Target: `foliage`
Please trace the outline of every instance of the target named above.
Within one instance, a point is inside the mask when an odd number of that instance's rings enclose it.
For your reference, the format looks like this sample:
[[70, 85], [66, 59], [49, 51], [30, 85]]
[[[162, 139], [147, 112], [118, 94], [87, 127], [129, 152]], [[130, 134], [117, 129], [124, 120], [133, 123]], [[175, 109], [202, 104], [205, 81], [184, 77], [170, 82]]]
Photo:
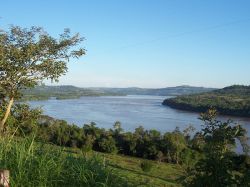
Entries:
[[186, 148], [187, 148], [186, 143], [185, 137], [184, 137], [182, 133], [178, 131], [174, 131], [173, 133], [165, 133], [164, 138], [165, 141], [163, 143], [164, 150], [165, 150], [167, 155], [170, 162], [179, 163], [180, 161], [180, 156], [182, 151]]
[[[30, 109], [29, 105], [25, 104], [22, 104], [18, 103], [19, 104], [15, 104], [12, 109], [10, 118], [9, 119], [9, 123], [11, 123], [8, 128], [7, 131], [11, 131], [9, 133], [14, 133], [13, 130], [14, 130], [16, 135], [21, 136], [21, 135], [30, 134], [37, 131], [38, 127], [38, 120], [40, 117], [42, 113], [42, 111], [40, 108]], [[17, 128], [12, 128], [15, 127]]]
[[81, 48], [77, 49], [76, 47], [84, 40], [78, 34], [71, 36], [69, 29], [65, 29], [64, 33], [60, 35], [59, 39], [54, 38], [48, 34], [40, 27], [32, 27], [29, 29], [23, 28], [16, 26], [11, 26], [9, 31], [0, 30], [0, 76], [1, 108], [6, 105], [5, 114], [2, 119], [0, 125], [0, 130], [2, 131], [12, 106], [14, 100], [20, 98], [21, 94], [21, 90], [33, 87], [45, 79], [49, 79], [52, 81], [57, 81], [60, 76], [65, 74], [67, 70], [67, 63], [70, 58], [77, 58], [85, 54], [85, 50]]
[[100, 150], [98, 151], [109, 153], [113, 153], [117, 152], [116, 142], [115, 141], [112, 136], [107, 134], [108, 135], [104, 134], [97, 140], [97, 150]]
[[200, 159], [190, 173], [188, 180], [189, 180], [188, 185], [191, 186], [229, 186], [238, 185], [242, 184], [242, 174], [244, 177], [244, 173], [241, 174], [239, 169], [234, 168], [235, 158], [238, 158], [233, 151], [233, 149], [236, 145], [236, 139], [245, 136], [246, 132], [241, 126], [233, 124], [230, 120], [225, 122], [221, 122], [216, 119], [216, 110], [211, 109], [206, 113], [201, 114], [201, 118], [204, 122], [204, 127], [202, 130], [202, 135], [204, 138], [205, 143], [203, 148], [203, 152], [205, 156], [203, 159]]

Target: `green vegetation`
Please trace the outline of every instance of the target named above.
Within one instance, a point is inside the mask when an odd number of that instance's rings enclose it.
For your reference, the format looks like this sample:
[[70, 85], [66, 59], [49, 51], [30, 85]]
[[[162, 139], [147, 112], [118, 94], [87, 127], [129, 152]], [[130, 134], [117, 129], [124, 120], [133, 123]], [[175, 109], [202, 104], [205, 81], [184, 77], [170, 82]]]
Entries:
[[[224, 122], [217, 121], [216, 117], [217, 115], [216, 110], [210, 110], [206, 113], [201, 115], [201, 120], [203, 120], [205, 125], [202, 131], [204, 142], [203, 152], [204, 154], [204, 158], [200, 159], [196, 164], [191, 170], [186, 179], [188, 186], [202, 186], [206, 183], [206, 186], [249, 186], [250, 184], [249, 166], [250, 163], [249, 156], [247, 156], [249, 149], [245, 149], [245, 155], [239, 156], [235, 155], [233, 149], [236, 144], [236, 140], [240, 141], [246, 132], [240, 125], [234, 126], [230, 125], [230, 121]], [[235, 160], [241, 160], [240, 163]], [[246, 165], [242, 166], [239, 165]]]
[[[145, 130], [140, 126], [133, 132], [124, 132], [119, 122], [116, 122], [113, 129], [106, 130], [96, 127], [96, 123], [86, 124], [82, 127], [68, 124], [66, 121], [54, 119], [46, 116], [41, 116], [39, 109], [30, 109], [28, 105], [18, 104], [13, 109], [10, 117], [7, 122], [9, 128], [6, 129], [8, 134], [15, 134], [16, 137], [21, 138], [37, 134], [34, 140], [43, 144], [52, 144], [61, 147], [68, 147], [68, 153], [75, 153], [71, 150], [78, 150], [77, 155], [92, 155], [94, 151], [100, 152], [99, 155], [103, 155], [105, 159], [109, 160], [108, 166], [114, 169], [117, 175], [125, 180], [130, 180], [129, 184], [134, 185], [133, 181], [140, 181], [140, 185], [150, 183], [144, 181], [151, 181], [152, 186], [156, 185], [158, 186], [182, 184], [188, 186], [199, 186], [202, 184], [207, 184], [212, 185], [214, 180], [223, 185], [217, 186], [224, 186], [230, 184], [249, 184], [248, 178], [250, 165], [249, 163], [248, 148], [245, 130], [240, 126], [236, 126], [230, 121], [222, 122], [216, 121], [216, 113], [210, 109], [207, 113], [201, 115], [201, 120], [205, 121], [205, 128], [191, 136], [194, 129], [191, 126], [182, 132], [177, 128], [172, 132], [167, 132], [163, 134], [155, 130]], [[236, 144], [236, 139], [241, 142], [244, 152], [242, 155], [237, 155], [233, 150]], [[166, 171], [159, 174], [157, 170], [163, 167], [170, 167], [168, 169], [178, 174], [174, 177], [165, 175], [170, 171]], [[120, 156], [115, 154], [131, 156], [139, 158], [138, 160], [130, 157]], [[220, 180], [225, 181], [223, 184]], [[127, 157], [129, 161], [125, 161]], [[221, 166], [219, 170], [217, 166]], [[129, 165], [130, 162], [134, 163]]]
[[150, 162], [148, 161], [144, 161], [142, 162], [141, 163], [141, 167], [144, 172], [148, 172], [151, 171], [151, 170], [153, 166], [154, 165]]
[[[134, 186], [144, 186], [153, 187], [157, 186], [161, 187], [170, 186], [180, 186], [181, 184], [179, 180], [179, 179], [183, 177], [185, 173], [183, 170], [182, 166], [175, 164], [165, 163], [133, 157], [121, 155], [101, 153], [98, 153], [98, 155], [103, 155], [103, 156], [108, 162], [108, 164], [113, 170], [116, 173], [127, 181]], [[146, 172], [142, 171], [141, 167], [141, 163], [146, 162], [151, 163], [152, 167], [150, 171]]]
[[23, 28], [16, 26], [11, 26], [9, 31], [0, 30], [0, 101], [1, 106], [4, 106], [5, 110], [4, 114], [0, 122], [0, 132], [4, 131], [6, 121], [9, 115], [12, 105], [16, 99], [20, 98], [22, 89], [31, 88], [39, 84], [45, 79], [49, 79], [52, 81], [58, 81], [59, 77], [63, 75], [67, 72], [67, 62], [72, 58], [78, 58], [85, 54], [85, 50], [81, 48], [77, 48], [83, 39], [78, 34], [71, 36], [69, 29], [65, 29], [64, 33], [60, 35], [58, 39], [54, 38], [47, 33], [40, 27], [32, 27], [29, 29]]
[[163, 105], [167, 105], [174, 108], [178, 109], [194, 111], [199, 112], [204, 112], [210, 108], [215, 108], [220, 114], [231, 115], [237, 116], [250, 117], [250, 86], [240, 86], [236, 85], [234, 86], [226, 87], [222, 89], [209, 92], [205, 93], [189, 95], [181, 96], [164, 100]]
[[11, 171], [10, 186], [28, 186], [32, 187], [57, 186], [87, 186], [91, 187], [108, 186], [128, 186], [124, 179], [115, 174], [110, 167], [105, 167], [105, 161], [99, 156], [84, 157], [84, 156], [66, 153], [63, 148], [57, 148], [43, 144], [34, 143], [34, 138], [27, 138], [17, 139], [5, 137], [0, 137], [0, 168], [7, 168]]
[[152, 169], [146, 173], [141, 170], [140, 164], [146, 160], [131, 157], [111, 154], [107, 154], [95, 152], [85, 152], [80, 149], [72, 148], [67, 148], [46, 144], [34, 142], [34, 137], [28, 137], [20, 139], [4, 137], [1, 137], [0, 142], [0, 168], [8, 168], [11, 172], [11, 186], [29, 186], [33, 187], [54, 186], [126, 186], [179, 186], [178, 178], [183, 177], [184, 174], [180, 165], [160, 163], [153, 161], [146, 161], [152, 165]]

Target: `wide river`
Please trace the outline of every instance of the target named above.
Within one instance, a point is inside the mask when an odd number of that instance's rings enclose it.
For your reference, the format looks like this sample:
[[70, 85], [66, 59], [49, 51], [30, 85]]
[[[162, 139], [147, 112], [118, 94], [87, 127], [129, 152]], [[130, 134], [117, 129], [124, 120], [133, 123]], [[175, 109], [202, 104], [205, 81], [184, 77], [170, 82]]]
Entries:
[[[87, 123], [94, 122], [100, 127], [108, 129], [112, 127], [115, 121], [120, 121], [124, 130], [128, 131], [132, 131], [137, 127], [141, 125], [146, 129], [155, 129], [161, 131], [161, 132], [172, 131], [178, 126], [182, 130], [189, 126], [191, 123], [197, 130], [201, 129], [202, 122], [198, 119], [199, 115], [198, 113], [189, 112], [173, 109], [167, 106], [161, 104], [164, 99], [169, 97], [163, 96], [136, 96], [132, 95], [130, 96], [115, 96], [93, 97], [83, 97], [76, 99], [58, 100], [54, 99], [39, 101], [31, 101], [29, 102], [32, 107], [37, 107], [41, 106], [45, 114], [56, 118], [65, 120], [70, 123], [73, 123], [79, 126], [82, 126]], [[222, 116], [219, 119], [224, 120], [230, 118], [244, 126], [248, 131], [248, 137], [250, 133], [250, 118], [241, 118]]]

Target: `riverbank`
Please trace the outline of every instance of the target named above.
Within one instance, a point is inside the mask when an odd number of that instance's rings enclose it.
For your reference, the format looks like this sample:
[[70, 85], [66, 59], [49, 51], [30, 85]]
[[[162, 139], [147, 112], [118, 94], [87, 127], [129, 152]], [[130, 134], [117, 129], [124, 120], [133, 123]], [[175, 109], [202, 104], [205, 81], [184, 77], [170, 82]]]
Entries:
[[250, 118], [250, 86], [234, 86], [226, 87], [219, 90], [215, 90], [210, 92], [190, 95], [180, 96], [173, 98], [168, 98], [164, 100], [162, 104], [170, 107], [176, 109], [197, 112], [204, 112], [211, 108], [215, 108], [220, 114], [241, 117], [245, 117]]

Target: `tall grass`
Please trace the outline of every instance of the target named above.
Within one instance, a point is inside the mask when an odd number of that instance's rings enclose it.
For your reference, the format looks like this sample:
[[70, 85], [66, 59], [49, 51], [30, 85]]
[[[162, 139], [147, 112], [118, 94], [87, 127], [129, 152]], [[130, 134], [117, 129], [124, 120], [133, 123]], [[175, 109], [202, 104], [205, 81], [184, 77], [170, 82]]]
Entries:
[[72, 154], [64, 152], [62, 148], [53, 148], [53, 146], [48, 146], [43, 144], [39, 144], [34, 141], [34, 137], [25, 138], [18, 140], [7, 137], [0, 137], [0, 168], [10, 170], [10, 186], [40, 187], [59, 186], [61, 187], [66, 186], [74, 187], [83, 186], [95, 187], [96, 186], [127, 186], [127, 184], [120, 178], [113, 173], [109, 168], [105, 166], [105, 162], [100, 157], [96, 156], [89, 158], [82, 156], [77, 157]]

